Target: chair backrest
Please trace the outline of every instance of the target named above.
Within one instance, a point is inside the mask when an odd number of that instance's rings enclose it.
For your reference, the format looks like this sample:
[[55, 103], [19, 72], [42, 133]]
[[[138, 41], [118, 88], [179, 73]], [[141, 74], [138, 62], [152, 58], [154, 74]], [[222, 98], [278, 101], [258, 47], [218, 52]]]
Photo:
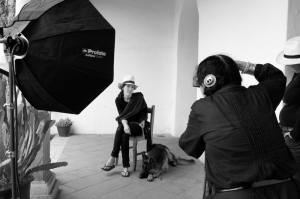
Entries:
[[153, 106], [150, 108], [148, 108], [148, 113], [151, 115], [150, 120], [150, 128], [151, 136], [151, 140], [153, 140], [153, 133], [154, 123], [155, 109], [155, 105], [151, 105]]

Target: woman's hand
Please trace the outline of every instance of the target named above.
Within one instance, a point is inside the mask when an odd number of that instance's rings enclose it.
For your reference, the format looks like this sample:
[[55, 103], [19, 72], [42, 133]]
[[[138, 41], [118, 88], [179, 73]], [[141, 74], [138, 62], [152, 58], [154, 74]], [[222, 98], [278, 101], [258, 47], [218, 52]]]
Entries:
[[139, 124], [142, 129], [145, 127], [145, 120], [144, 120], [140, 123]]
[[286, 132], [285, 134], [284, 132], [284, 137], [288, 136], [292, 139], [293, 139], [290, 134], [290, 132]]
[[127, 134], [131, 134], [129, 125], [127, 124], [123, 125], [124, 127], [124, 132]]
[[128, 124], [127, 120], [123, 120], [121, 121], [124, 127], [124, 132], [127, 134], [132, 134], [130, 132], [130, 128]]

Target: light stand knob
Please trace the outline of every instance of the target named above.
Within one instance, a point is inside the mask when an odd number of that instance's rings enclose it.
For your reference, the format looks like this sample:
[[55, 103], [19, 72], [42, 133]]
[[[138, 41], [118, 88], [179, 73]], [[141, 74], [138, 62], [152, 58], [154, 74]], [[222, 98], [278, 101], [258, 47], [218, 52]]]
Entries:
[[27, 53], [29, 47], [29, 43], [27, 39], [26, 40], [25, 36], [20, 33], [17, 36], [16, 34], [15, 41], [16, 41], [15, 46], [16, 50], [15, 48], [14, 54], [16, 58], [17, 59], [21, 59], [25, 57]]

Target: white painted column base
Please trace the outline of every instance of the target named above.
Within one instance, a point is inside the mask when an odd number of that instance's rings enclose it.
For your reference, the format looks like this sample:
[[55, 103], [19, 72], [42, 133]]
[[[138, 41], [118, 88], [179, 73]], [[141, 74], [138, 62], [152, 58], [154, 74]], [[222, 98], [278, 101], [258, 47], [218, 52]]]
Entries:
[[48, 171], [47, 174], [46, 181], [33, 181], [31, 184], [30, 195], [30, 199], [55, 199], [57, 195], [59, 187], [59, 183], [54, 172]]

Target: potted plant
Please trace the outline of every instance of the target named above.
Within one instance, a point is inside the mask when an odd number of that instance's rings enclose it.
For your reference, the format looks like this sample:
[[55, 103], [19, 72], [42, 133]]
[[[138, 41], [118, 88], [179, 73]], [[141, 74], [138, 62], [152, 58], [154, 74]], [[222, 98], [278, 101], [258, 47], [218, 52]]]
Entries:
[[[14, 155], [17, 162], [17, 167], [15, 170], [20, 183], [20, 193], [23, 199], [30, 199], [30, 184], [34, 179], [32, 173], [35, 172], [52, 169], [62, 166], [66, 166], [67, 162], [50, 163], [33, 167], [31, 165], [34, 161], [38, 152], [41, 148], [46, 133], [55, 122], [55, 121], [49, 119], [50, 117], [49, 112], [37, 110], [30, 105], [22, 95], [19, 96], [19, 92], [16, 92], [16, 96], [20, 99], [17, 104], [17, 111], [13, 125], [18, 139], [15, 144], [18, 149], [18, 153]], [[10, 140], [10, 125], [9, 119], [10, 111], [3, 106], [9, 98], [9, 93], [7, 85], [7, 78], [0, 75], [0, 199], [7, 198], [11, 198], [12, 184], [11, 176], [12, 172], [10, 164], [11, 160], [6, 153], [10, 148], [11, 145]]]
[[57, 126], [57, 131], [58, 129], [59, 136], [65, 137], [69, 137], [70, 135], [71, 125], [72, 127], [73, 122], [74, 121], [72, 121], [68, 118], [63, 118], [65, 119], [61, 119], [57, 122], [56, 123], [55, 125]]

